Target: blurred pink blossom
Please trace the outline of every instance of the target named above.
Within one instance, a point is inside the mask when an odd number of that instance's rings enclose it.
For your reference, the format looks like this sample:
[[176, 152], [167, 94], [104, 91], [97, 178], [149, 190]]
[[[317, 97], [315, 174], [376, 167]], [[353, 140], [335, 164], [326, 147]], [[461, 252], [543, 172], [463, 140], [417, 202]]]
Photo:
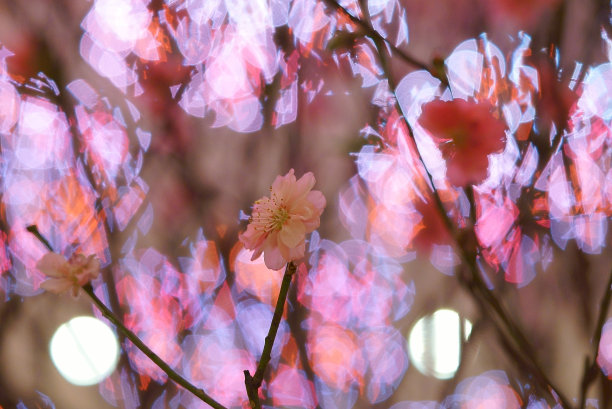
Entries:
[[606, 322], [602, 329], [600, 341], [597, 358], [597, 363], [600, 367], [604, 374], [610, 379], [612, 379], [612, 317], [606, 321]]
[[489, 162], [488, 155], [503, 150], [505, 143], [505, 126], [503, 122], [492, 115], [490, 106], [485, 103], [470, 102], [459, 99], [449, 101], [435, 100], [423, 105], [422, 112], [419, 122], [432, 136], [446, 161], [446, 174], [450, 183], [456, 186], [465, 186], [469, 184], [479, 184], [486, 179]]
[[43, 256], [37, 263], [37, 268], [50, 278], [43, 282], [40, 287], [47, 291], [59, 294], [64, 292], [70, 290], [73, 297], [77, 298], [80, 287], [86, 284], [91, 280], [98, 277], [100, 270], [100, 262], [93, 254], [87, 257], [82, 254], [74, 254], [67, 261], [64, 256], [50, 252]]
[[288, 262], [302, 258], [305, 251], [305, 235], [315, 230], [320, 225], [320, 217], [326, 204], [326, 200], [321, 192], [311, 190], [315, 183], [315, 179], [311, 171], [305, 174], [297, 181], [292, 168], [285, 176], [277, 176], [271, 188], [270, 197], [264, 197], [256, 201], [246, 231], [239, 236], [240, 240], [247, 249], [254, 250], [252, 260], [257, 259], [263, 251], [266, 266], [271, 269], [276, 270], [280, 269]]

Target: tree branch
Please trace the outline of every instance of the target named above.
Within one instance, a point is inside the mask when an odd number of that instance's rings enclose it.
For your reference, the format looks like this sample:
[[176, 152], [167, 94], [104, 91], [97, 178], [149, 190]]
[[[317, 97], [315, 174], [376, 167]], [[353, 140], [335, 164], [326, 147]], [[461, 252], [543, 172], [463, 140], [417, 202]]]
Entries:
[[[560, 401], [563, 407], [567, 409], [572, 408], [570, 401], [564, 395], [552, 382], [541, 368], [537, 361], [532, 348], [519, 326], [514, 323], [500, 302], [488, 288], [481, 277], [476, 261], [476, 241], [461, 237], [445, 210], [443, 203], [420, 153], [417, 149], [420, 161], [424, 168], [432, 189], [432, 195], [437, 208], [444, 223], [459, 250], [462, 261], [469, 267], [470, 279], [459, 280], [473, 297], [482, 302], [481, 307], [486, 315], [492, 314], [488, 307], [494, 312], [514, 341], [518, 349], [531, 364], [531, 371], [535, 378], [545, 390], [549, 390], [553, 399]], [[391, 75], [391, 70], [386, 51], [383, 46], [387, 40], [375, 31], [367, 21], [363, 21], [353, 16], [334, 0], [324, 0], [346, 14], [351, 20], [360, 25], [373, 40], [384, 72], [389, 84], [389, 88], [395, 99], [395, 105], [398, 112], [402, 113], [395, 90], [395, 83]], [[435, 77], [440, 78], [432, 69], [422, 63], [417, 65], [426, 70]], [[401, 116], [411, 135], [414, 140], [414, 133], [406, 117]], [[470, 200], [472, 208], [474, 199], [472, 193]], [[470, 248], [473, 242], [474, 248]], [[472, 191], [468, 188], [468, 193]]]
[[341, 5], [335, 0], [324, 0], [329, 6], [334, 8], [346, 16], [363, 30], [365, 35], [375, 41], [378, 41], [386, 43], [392, 51], [405, 61], [410, 64], [418, 68], [428, 71], [433, 76], [441, 80], [445, 85], [449, 85], [444, 75], [441, 77], [439, 72], [434, 68], [405, 52], [397, 47], [372, 27], [370, 23], [360, 19], [351, 14], [346, 8]]
[[[216, 409], [227, 409], [216, 401], [201, 389], [196, 387], [176, 372], [164, 361], [156, 354], [130, 330], [122, 324], [119, 318], [115, 316], [111, 310], [96, 296], [90, 283], [81, 287], [91, 298], [97, 307], [107, 319], [111, 322], [140, 350], [175, 382], [189, 391], [201, 400]], [[50, 244], [39, 232], [36, 225], [31, 225], [26, 228], [32, 234], [50, 251], [54, 251]]]
[[264, 374], [271, 358], [271, 353], [276, 336], [281, 320], [290, 284], [297, 267], [293, 262], [289, 262], [286, 267], [281, 286], [273, 317], [268, 334], [265, 339], [264, 347], [261, 358], [253, 377], [248, 370], [244, 370], [245, 381], [245, 385], [249, 399], [250, 405], [252, 409], [261, 409], [261, 404], [259, 400], [258, 391], [263, 381]]
[[162, 370], [167, 374], [169, 378], [215, 409], [227, 409], [216, 401], [201, 389], [196, 387], [180, 375], [175, 371], [147, 346], [131, 331], [124, 326], [120, 321], [103, 303], [94, 293], [91, 284], [86, 284], [82, 288], [91, 298], [103, 315], [125, 334], [127, 338]]

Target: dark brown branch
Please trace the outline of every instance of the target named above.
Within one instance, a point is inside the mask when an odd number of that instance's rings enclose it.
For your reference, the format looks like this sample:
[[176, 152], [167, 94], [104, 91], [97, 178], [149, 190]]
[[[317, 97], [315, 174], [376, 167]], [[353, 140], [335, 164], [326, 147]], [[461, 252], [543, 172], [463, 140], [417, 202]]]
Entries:
[[444, 84], [448, 85], [446, 78], [440, 78], [439, 72], [434, 68], [405, 52], [397, 47], [386, 38], [379, 33], [367, 22], [354, 16], [345, 8], [335, 0], [324, 0], [329, 6], [334, 8], [346, 16], [362, 30], [366, 36], [371, 38], [372, 40], [386, 43], [395, 55], [396, 54], [406, 62], [418, 68], [428, 71], [433, 76], [440, 79]]
[[261, 409], [261, 405], [258, 394], [258, 390], [262, 384], [264, 375], [271, 358], [271, 353], [276, 336], [281, 320], [291, 280], [296, 270], [296, 266], [293, 262], [289, 262], [286, 267], [281, 286], [272, 321], [267, 335], [265, 341], [263, 352], [254, 375], [252, 377], [248, 370], [244, 370], [245, 384], [250, 405], [252, 409]]
[[83, 289], [92, 299], [104, 316], [123, 332], [126, 337], [140, 350], [175, 382], [212, 407], [216, 409], [227, 409], [216, 401], [201, 389], [196, 387], [176, 372], [168, 365], [156, 354], [141, 341], [135, 334], [124, 326], [120, 321], [102, 302], [95, 294], [90, 284], [86, 284]]
[[[432, 189], [432, 195], [437, 208], [444, 223], [455, 242], [462, 260], [469, 268], [469, 276], [459, 280], [479, 303], [485, 314], [490, 315], [492, 310], [503, 325], [506, 331], [513, 339], [518, 349], [530, 364], [532, 374], [543, 389], [550, 390], [552, 397], [560, 401], [563, 407], [567, 409], [573, 408], [570, 402], [560, 390], [555, 386], [542, 369], [538, 363], [532, 348], [519, 326], [515, 324], [494, 294], [488, 289], [481, 276], [476, 260], [476, 242], [473, 231], [460, 235], [447, 213], [432, 178], [419, 152], [419, 159], [424, 168]], [[391, 91], [395, 98], [395, 104], [398, 112], [402, 112], [395, 91], [395, 84], [391, 74], [391, 70], [384, 44], [386, 40], [371, 28], [370, 24], [354, 17], [334, 0], [324, 0], [348, 15], [351, 20], [360, 25], [373, 40]], [[406, 116], [401, 116], [410, 133], [410, 137], [414, 138], [414, 134]], [[471, 206], [473, 211], [474, 202], [473, 192], [468, 187], [467, 192], [470, 196]], [[421, 66], [433, 75], [439, 77], [430, 68]], [[368, 31], [369, 27], [373, 32]]]
[[[130, 341], [163, 371], [167, 374], [169, 378], [189, 391], [201, 400], [216, 409], [227, 409], [216, 401], [201, 389], [196, 387], [176, 372], [135, 335], [132, 331], [127, 328], [123, 324], [107, 306], [96, 296], [90, 283], [88, 283], [81, 288], [90, 296], [94, 303], [106, 318], [116, 326]], [[30, 225], [26, 229], [35, 236], [50, 252], [54, 251], [50, 244], [39, 232], [36, 225]]]

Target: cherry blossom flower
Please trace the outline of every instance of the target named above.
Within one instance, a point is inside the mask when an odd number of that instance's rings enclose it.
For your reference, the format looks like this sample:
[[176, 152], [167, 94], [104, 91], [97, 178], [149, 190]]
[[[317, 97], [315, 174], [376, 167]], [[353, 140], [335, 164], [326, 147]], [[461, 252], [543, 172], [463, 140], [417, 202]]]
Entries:
[[326, 200], [321, 192], [311, 190], [315, 183], [315, 179], [311, 171], [305, 174], [297, 181], [292, 168], [285, 176], [277, 176], [271, 187], [270, 197], [263, 197], [255, 202], [247, 230], [239, 235], [239, 239], [247, 249], [254, 250], [252, 261], [264, 253], [264, 260], [267, 267], [276, 270], [280, 269], [288, 262], [302, 258], [305, 252], [305, 235], [315, 230], [320, 225], [320, 217], [326, 204]]
[[50, 278], [43, 282], [40, 287], [50, 292], [58, 294], [71, 290], [72, 296], [76, 298], [80, 288], [91, 280], [98, 277], [100, 270], [100, 262], [93, 254], [87, 257], [82, 254], [73, 254], [67, 261], [64, 256], [51, 252], [43, 256], [37, 263], [37, 268]]
[[488, 155], [502, 150], [505, 145], [505, 126], [503, 122], [493, 116], [489, 104], [480, 102], [470, 102], [460, 99], [448, 101], [435, 100], [423, 105], [419, 122], [432, 136], [446, 161], [446, 174], [450, 183], [456, 186], [465, 186], [469, 184], [479, 184], [487, 178], [488, 160]]

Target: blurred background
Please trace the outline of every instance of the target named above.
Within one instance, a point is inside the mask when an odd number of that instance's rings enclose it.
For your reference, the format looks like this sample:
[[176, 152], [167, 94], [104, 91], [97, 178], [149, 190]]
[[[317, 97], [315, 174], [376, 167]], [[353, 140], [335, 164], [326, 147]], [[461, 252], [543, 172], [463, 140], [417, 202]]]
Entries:
[[[263, 337], [281, 278], [250, 258], [236, 241], [253, 201], [266, 194], [275, 176], [294, 168], [298, 176], [312, 170], [328, 204], [312, 248], [327, 254], [313, 279], [298, 276], [288, 300], [287, 325], [281, 328], [282, 347], [274, 356], [266, 404], [275, 407], [326, 407], [429, 408], [460, 390], [456, 385], [472, 376], [497, 385], [481, 398], [482, 408], [553, 406], [503, 346], [504, 340], [455, 276], [416, 252], [354, 259], [368, 240], [357, 240], [346, 207], [350, 191], [371, 205], [356, 159], [366, 145], [377, 146], [376, 134], [391, 120], [392, 104], [374, 102], [389, 95], [375, 48], [354, 38], [336, 48], [328, 46], [337, 31], [355, 32], [345, 15], [323, 1], [259, 2], [231, 6], [230, 2], [103, 0], [0, 0], [2, 178], [2, 279], [0, 287], [0, 408], [203, 407], [177, 388], [132, 349], [123, 347], [111, 376], [90, 386], [76, 386], [61, 375], [51, 358], [50, 341], [60, 326], [76, 316], [94, 316], [90, 299], [42, 293], [38, 286], [45, 277], [33, 267], [45, 251], [23, 228], [33, 222], [64, 255], [79, 250], [97, 254], [105, 266], [95, 290], [120, 317], [169, 363], [229, 406], [241, 406], [242, 370], [252, 366]], [[479, 38], [495, 44], [503, 57], [510, 59], [527, 33], [534, 55], [543, 49], [555, 66], [552, 75], [565, 85], [576, 71], [576, 60], [590, 68], [609, 61], [604, 34], [610, 23], [610, 2], [598, 0], [402, 0], [366, 2], [376, 27], [399, 49], [433, 68], [465, 40]], [[588, 254], [573, 240], [550, 249], [550, 263], [522, 286], [505, 281], [503, 271], [491, 274], [495, 292], [525, 332], [547, 374], [570, 399], [579, 397], [585, 357], [592, 352], [591, 342], [612, 259], [605, 230], [603, 244]], [[588, 394], [592, 408], [612, 407], [610, 380], [600, 374]], [[420, 68], [399, 58], [391, 58], [391, 83]], [[358, 2], [342, 2], [350, 10], [357, 10]], [[67, 347], [78, 356], [89, 352]], [[418, 407], [406, 402], [431, 401]]]

